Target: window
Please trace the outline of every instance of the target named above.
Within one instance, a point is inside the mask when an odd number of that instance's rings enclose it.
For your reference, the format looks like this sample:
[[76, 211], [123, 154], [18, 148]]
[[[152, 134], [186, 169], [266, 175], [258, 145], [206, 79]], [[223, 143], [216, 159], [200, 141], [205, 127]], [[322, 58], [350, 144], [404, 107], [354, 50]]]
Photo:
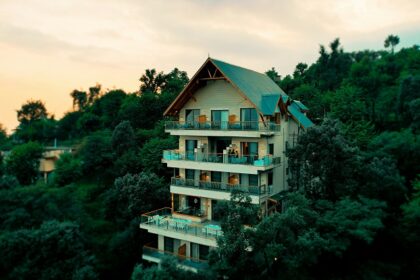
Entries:
[[198, 109], [187, 109], [185, 112], [185, 122], [189, 125], [193, 125], [198, 122], [198, 118], [200, 114], [200, 110]]
[[229, 117], [229, 112], [226, 110], [212, 110], [211, 112], [212, 126], [213, 128], [226, 129], [227, 129], [228, 125]]
[[185, 178], [188, 179], [194, 180], [195, 178], [195, 170], [187, 169], [185, 169]]
[[169, 237], [166, 237], [165, 235], [164, 240], [164, 251], [170, 252], [174, 252], [174, 239]]
[[241, 150], [242, 156], [248, 157], [247, 158], [249, 163], [253, 163], [254, 160], [258, 159], [258, 142], [241, 142]]
[[211, 181], [214, 182], [221, 182], [221, 176], [222, 178], [221, 172], [211, 172]]
[[268, 178], [267, 183], [268, 181], [268, 186], [272, 186], [273, 184], [273, 173], [271, 172], [268, 173]]
[[185, 140], [185, 141], [186, 159], [193, 160], [194, 160], [194, 151], [196, 147], [197, 149], [197, 140]]
[[269, 144], [269, 153], [270, 155], [274, 155], [274, 144], [272, 143], [273, 144]]
[[180, 205], [179, 203], [180, 199], [179, 194], [173, 194], [173, 203], [174, 207], [173, 205], [175, 211], [179, 210], [180, 209]]
[[209, 246], [201, 245], [200, 243], [199, 248], [199, 258], [202, 260], [208, 260], [209, 248]]
[[249, 186], [258, 186], [258, 175], [249, 175]]
[[257, 129], [258, 127], [258, 114], [255, 108], [241, 108], [241, 120], [243, 128], [248, 129]]
[[190, 248], [190, 254], [191, 258], [195, 259], [199, 259], [199, 244], [198, 244], [191, 242], [190, 245], [191, 245]]

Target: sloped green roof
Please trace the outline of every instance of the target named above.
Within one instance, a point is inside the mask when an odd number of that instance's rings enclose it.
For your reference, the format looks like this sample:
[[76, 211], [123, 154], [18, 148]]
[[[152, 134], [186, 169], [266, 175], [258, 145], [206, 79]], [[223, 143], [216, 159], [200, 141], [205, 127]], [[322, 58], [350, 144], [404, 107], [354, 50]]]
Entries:
[[294, 101], [287, 107], [287, 108], [290, 113], [302, 127], [306, 128], [305, 129], [313, 126], [314, 125], [310, 119], [303, 113], [302, 112], [299, 105]]
[[287, 96], [279, 86], [266, 75], [258, 72], [234, 65], [218, 60], [211, 58], [211, 60], [227, 78], [239, 88], [239, 90], [249, 98], [252, 103], [258, 107], [259, 111], [265, 115], [273, 115], [277, 104], [281, 96]]

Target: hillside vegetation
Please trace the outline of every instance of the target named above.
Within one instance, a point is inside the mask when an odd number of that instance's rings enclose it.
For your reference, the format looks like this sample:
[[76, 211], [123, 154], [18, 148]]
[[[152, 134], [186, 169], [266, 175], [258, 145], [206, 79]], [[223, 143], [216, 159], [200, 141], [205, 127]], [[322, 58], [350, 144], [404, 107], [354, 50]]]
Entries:
[[[179, 270], [171, 259], [165, 261], [161, 270], [141, 264], [141, 249], [146, 241], [146, 233], [139, 229], [140, 214], [170, 205], [169, 180], [171, 173], [161, 162], [162, 150], [178, 147], [177, 139], [164, 133], [163, 111], [189, 81], [186, 73], [177, 69], [165, 74], [151, 68], [141, 75], [139, 92], [129, 93], [116, 89], [104, 90], [97, 84], [87, 91], [75, 90], [70, 93], [75, 108], [58, 120], [49, 114], [42, 100], [30, 100], [17, 111], [20, 127], [8, 137], [0, 125], [0, 146], [2, 150], [10, 150], [10, 155], [0, 164], [0, 279], [143, 279], [213, 279], [221, 276], [237, 279], [420, 279], [420, 150], [420, 46], [395, 50], [400, 38], [392, 35], [385, 40], [385, 50], [365, 50], [351, 53], [344, 51], [337, 38], [328, 47], [320, 46], [318, 61], [312, 64], [299, 63], [293, 74], [282, 77], [273, 67], [266, 72], [291, 98], [302, 101], [310, 110], [308, 116], [317, 124], [298, 139], [296, 146], [288, 151], [291, 190], [284, 195], [284, 211], [259, 220], [248, 198], [240, 193], [234, 194], [230, 202], [220, 203], [220, 211], [226, 211], [222, 221], [223, 236], [219, 241], [219, 248], [210, 254], [210, 270], [198, 275]], [[38, 179], [37, 162], [44, 146], [52, 145], [55, 138], [59, 144], [75, 146], [76, 153], [62, 156], [57, 163], [57, 170], [47, 185]]]

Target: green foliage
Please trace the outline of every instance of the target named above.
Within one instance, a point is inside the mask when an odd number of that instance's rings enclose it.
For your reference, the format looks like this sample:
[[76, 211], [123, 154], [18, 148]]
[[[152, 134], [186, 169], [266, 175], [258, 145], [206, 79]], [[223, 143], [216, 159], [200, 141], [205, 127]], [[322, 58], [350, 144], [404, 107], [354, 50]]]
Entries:
[[391, 47], [391, 51], [393, 54], [395, 46], [398, 45], [399, 41], [399, 37], [391, 34], [386, 39], [384, 43], [384, 47], [386, 48]]
[[374, 154], [380, 156], [392, 156], [397, 162], [397, 166], [400, 172], [407, 180], [409, 182], [414, 179], [416, 175], [420, 173], [420, 167], [418, 160], [420, 157], [420, 140], [419, 135], [414, 133], [409, 129], [405, 129], [399, 132], [394, 131], [392, 132], [384, 132], [373, 138], [369, 145], [369, 150]]
[[108, 170], [112, 165], [112, 161], [113, 157], [111, 141], [111, 133], [105, 130], [93, 133], [84, 139], [81, 148], [80, 146], [79, 154], [82, 161], [82, 168], [84, 174], [98, 174], [99, 172], [104, 176], [108, 171]]
[[0, 149], [5, 145], [8, 139], [7, 140], [7, 135], [6, 130], [0, 122]]
[[18, 121], [22, 124], [26, 124], [39, 120], [46, 118], [47, 118], [48, 114], [45, 105], [42, 101], [38, 100], [34, 101], [33, 100], [29, 100], [29, 101], [22, 105], [21, 109], [17, 110], [17, 115]]
[[145, 213], [153, 209], [157, 209], [168, 205], [169, 201], [169, 191], [163, 179], [152, 173], [147, 172], [143, 172], [138, 174], [128, 174], [122, 177], [117, 178], [114, 183], [114, 187], [107, 192], [107, 203], [106, 214], [108, 218], [116, 219], [125, 224], [127, 224], [141, 213]]
[[87, 95], [85, 91], [73, 90], [70, 94], [70, 95], [73, 99], [73, 109], [75, 109], [76, 105], [79, 111], [80, 111], [84, 110], [87, 105]]
[[120, 156], [126, 152], [126, 151], [134, 148], [135, 144], [135, 137], [133, 128], [131, 126], [129, 121], [124, 121], [122, 122], [116, 126], [113, 132], [111, 142], [112, 140], [112, 147], [115, 152], [118, 156]]
[[352, 145], [340, 132], [340, 124], [336, 121], [330, 120], [326, 120], [319, 126], [310, 129], [300, 137], [298, 142], [295, 148], [287, 151], [287, 155], [289, 158], [289, 165], [292, 170], [292, 177], [289, 183], [291, 188], [296, 190], [301, 189], [310, 197], [317, 198], [326, 198], [334, 200], [343, 195], [355, 194], [356, 187], [358, 186], [357, 177], [357, 173], [361, 165], [361, 160], [358, 154], [358, 149]]
[[178, 267], [176, 259], [168, 257], [162, 259], [161, 266], [160, 268], [154, 266], [149, 268], [145, 268], [141, 265], [137, 265], [134, 270], [131, 276], [131, 280], [179, 280], [188, 279], [195, 280], [208, 279], [212, 279], [210, 275], [202, 272], [194, 273]]
[[71, 222], [45, 221], [39, 228], [32, 230], [23, 229], [0, 234], [0, 249], [2, 253], [0, 257], [0, 273], [1, 278], [13, 279], [97, 279], [93, 266], [95, 259], [86, 249], [85, 241], [78, 225]]
[[64, 153], [66, 154], [62, 154], [55, 164], [54, 176], [54, 180], [58, 185], [63, 186], [79, 180], [82, 176], [82, 172], [81, 161], [73, 156], [73, 155], [69, 153]]
[[20, 186], [18, 179], [15, 176], [11, 175], [3, 175], [1, 176], [0, 177], [0, 189], [9, 189], [14, 188]]
[[147, 142], [140, 150], [140, 157], [141, 163], [144, 169], [144, 170], [154, 172], [160, 175], [164, 175], [168, 169], [162, 164], [161, 159], [164, 150], [171, 149], [175, 149], [178, 145], [176, 137], [170, 137], [165, 139], [158, 138], [154, 138]]
[[6, 168], [8, 173], [16, 177], [21, 185], [28, 185], [32, 183], [37, 179], [39, 170], [39, 160], [41, 157], [43, 149], [39, 143], [33, 142], [28, 142], [28, 143], [17, 146], [12, 150], [10, 155], [6, 161]]

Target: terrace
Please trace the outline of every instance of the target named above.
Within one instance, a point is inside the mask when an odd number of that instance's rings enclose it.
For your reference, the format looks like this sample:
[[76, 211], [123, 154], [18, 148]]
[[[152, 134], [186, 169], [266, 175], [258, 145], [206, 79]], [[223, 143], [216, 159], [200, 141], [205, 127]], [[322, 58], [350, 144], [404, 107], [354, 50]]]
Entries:
[[195, 121], [193, 122], [167, 121], [165, 123], [165, 130], [171, 133], [171, 135], [197, 135], [197, 134], [205, 136], [217, 135], [224, 136], [233, 136], [258, 137], [261, 135], [271, 135], [281, 130], [281, 125], [271, 122], [245, 121], [236, 121], [232, 122], [226, 121]]
[[[216, 246], [216, 238], [223, 234], [220, 226], [216, 221], [199, 222], [195, 222], [192, 215], [190, 219], [186, 214], [181, 218], [177, 213], [173, 212], [171, 208], [163, 208], [142, 215], [141, 218], [140, 228], [146, 229], [151, 232], [180, 239], [184, 239], [193, 240], [194, 237], [198, 238], [200, 242], [196, 243], [205, 244], [211, 246]], [[189, 237], [181, 236], [182, 235], [188, 235]]]
[[239, 184], [233, 184], [221, 182], [203, 181], [197, 181], [192, 179], [188, 179], [172, 177], [171, 180], [171, 185], [175, 186], [192, 188], [197, 189], [211, 190], [216, 191], [220, 191], [230, 193], [234, 191], [238, 191], [246, 193], [253, 195], [259, 196], [267, 194], [268, 191], [266, 185], [256, 186], [250, 186]]

